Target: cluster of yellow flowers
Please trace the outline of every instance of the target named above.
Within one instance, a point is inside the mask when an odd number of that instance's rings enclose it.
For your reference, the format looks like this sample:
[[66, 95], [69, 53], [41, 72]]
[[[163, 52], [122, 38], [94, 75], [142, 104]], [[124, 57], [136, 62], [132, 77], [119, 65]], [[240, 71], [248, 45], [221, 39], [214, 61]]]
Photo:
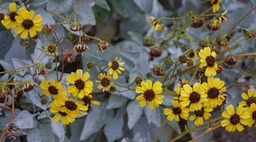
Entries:
[[[71, 71], [71, 74], [66, 77], [66, 81], [70, 84], [65, 91], [62, 86], [61, 82], [55, 82], [52, 78], [48, 83], [44, 78], [41, 82], [40, 87], [43, 91], [43, 94], [47, 96], [52, 96], [53, 100], [50, 105], [50, 112], [54, 114], [53, 120], [56, 122], [61, 121], [65, 125], [74, 122], [76, 117], [86, 112], [91, 104], [100, 105], [100, 102], [92, 99], [93, 81], [89, 80], [90, 76], [88, 72], [83, 73], [82, 69], [78, 69], [75, 73]], [[118, 63], [118, 57], [116, 57], [114, 61], [108, 63], [109, 69], [108, 73], [100, 73], [98, 77], [100, 79], [95, 81], [99, 84], [98, 89], [102, 90], [103, 92], [108, 91], [113, 84], [114, 83], [110, 81], [113, 74], [113, 79], [118, 79], [118, 74], [121, 74], [121, 71], [125, 71], [124, 67], [121, 66], [125, 64], [125, 62]]]
[[3, 26], [7, 29], [9, 29], [13, 28], [15, 33], [21, 35], [19, 36], [23, 39], [29, 38], [28, 37], [32, 38], [36, 36], [37, 34], [37, 32], [39, 32], [43, 29], [42, 22], [43, 19], [41, 15], [39, 14], [35, 15], [35, 12], [32, 10], [28, 10], [24, 7], [20, 7], [17, 11], [17, 7], [15, 2], [9, 4], [9, 10], [7, 14], [6, 14], [1, 22]]

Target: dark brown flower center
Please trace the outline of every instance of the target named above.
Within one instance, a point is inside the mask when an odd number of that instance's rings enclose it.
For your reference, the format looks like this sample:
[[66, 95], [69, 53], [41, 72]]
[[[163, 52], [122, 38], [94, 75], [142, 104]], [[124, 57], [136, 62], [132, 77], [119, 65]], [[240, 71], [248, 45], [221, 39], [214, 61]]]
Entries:
[[62, 116], [64, 116], [64, 118], [67, 114], [67, 113], [59, 111], [58, 113]]
[[211, 3], [213, 4], [217, 4], [219, 0], [215, 0]]
[[207, 66], [212, 67], [214, 66], [215, 62], [215, 58], [213, 56], [209, 56], [206, 58]]
[[11, 21], [15, 22], [17, 20], [15, 18], [18, 14], [15, 12], [11, 12], [10, 11], [9, 16], [11, 20]]
[[248, 100], [246, 102], [248, 106], [249, 106], [254, 103], [256, 104], [256, 98], [255, 97], [252, 97], [248, 98]]
[[76, 80], [75, 83], [75, 87], [79, 90], [85, 89], [84, 88], [85, 85], [84, 80], [83, 82], [80, 78], [79, 80]]
[[0, 20], [1, 22], [4, 18], [4, 14], [2, 13], [0, 13]]
[[255, 110], [252, 114], [252, 117], [255, 121], [256, 119], [256, 112]]
[[200, 94], [199, 94], [196, 92], [192, 92], [189, 97], [189, 99], [191, 102], [192, 103], [196, 103], [200, 101]]
[[146, 90], [143, 95], [144, 95], [145, 100], [147, 101], [151, 101], [155, 98], [155, 94], [153, 90]]
[[70, 110], [73, 111], [77, 109], [77, 105], [72, 101], [66, 101], [65, 103], [65, 107]]
[[101, 81], [102, 86], [105, 87], [106, 87], [110, 85], [110, 80], [107, 78], [103, 78]]
[[57, 50], [57, 45], [55, 44], [49, 44], [47, 47], [47, 51], [50, 53], [54, 53], [55, 54]]
[[32, 20], [26, 19], [28, 20], [24, 20], [22, 24], [23, 27], [28, 30], [34, 26], [34, 24]]
[[119, 63], [116, 61], [112, 61], [112, 66], [110, 67], [114, 70], [117, 70], [119, 67]]
[[53, 95], [57, 95], [58, 93], [58, 89], [57, 88], [53, 86], [49, 86], [48, 89], [49, 92]]
[[91, 103], [91, 98], [87, 96], [85, 96], [82, 100], [84, 103], [84, 105], [90, 105]]
[[234, 125], [238, 124], [240, 121], [240, 116], [237, 114], [233, 114], [230, 119], [230, 122]]
[[214, 88], [210, 88], [207, 93], [209, 98], [213, 99], [218, 97], [219, 93], [219, 90], [217, 88], [213, 87]]
[[203, 117], [204, 113], [204, 110], [202, 108], [201, 110], [195, 111], [195, 115], [199, 117]]
[[177, 115], [181, 114], [182, 110], [178, 107], [173, 107], [175, 108], [172, 108], [173, 113], [176, 115]]

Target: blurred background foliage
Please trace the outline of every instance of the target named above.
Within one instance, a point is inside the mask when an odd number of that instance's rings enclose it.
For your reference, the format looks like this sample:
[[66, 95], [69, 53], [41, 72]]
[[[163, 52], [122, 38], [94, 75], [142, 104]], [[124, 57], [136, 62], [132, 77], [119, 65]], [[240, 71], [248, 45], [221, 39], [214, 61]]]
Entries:
[[[83, 31], [90, 35], [95, 36], [110, 43], [110, 49], [103, 52], [97, 52], [97, 42], [89, 41], [87, 43], [90, 48], [82, 55], [77, 56], [75, 62], [71, 63], [65, 62], [65, 76], [69, 73], [79, 68], [90, 72], [91, 76], [96, 75], [99, 70], [95, 68], [88, 70], [86, 64], [92, 61], [103, 67], [116, 56], [120, 56], [122, 60], [126, 62], [126, 71], [117, 82], [121, 85], [126, 85], [133, 82], [138, 75], [146, 79], [147, 73], [152, 73], [151, 68], [159, 64], [169, 55], [174, 61], [178, 61], [177, 57], [193, 45], [198, 50], [198, 42], [208, 37], [214, 38], [218, 35], [224, 34], [250, 9], [256, 4], [256, 0], [226, 0], [221, 3], [221, 12], [228, 10], [227, 16], [228, 20], [221, 25], [221, 29], [217, 31], [210, 31], [205, 27], [197, 29], [189, 28], [191, 21], [189, 18], [181, 20], [176, 23], [180, 29], [191, 37], [194, 41], [192, 44], [187, 38], [176, 38], [168, 42], [164, 51], [161, 57], [150, 60], [148, 53], [150, 49], [143, 46], [143, 40], [145, 36], [150, 36], [157, 41], [163, 37], [167, 37], [171, 35], [174, 25], [172, 20], [163, 21], [164, 27], [161, 32], [154, 32], [153, 28], [149, 26], [150, 20], [149, 16], [160, 17], [179, 17], [191, 11], [194, 13], [199, 14], [212, 6], [209, 0], [81, 0], [16, 0], [16, 4], [26, 7], [35, 11], [43, 16], [43, 25], [49, 24], [53, 26], [61, 40], [61, 45], [67, 45], [66, 50], [72, 50], [74, 40], [79, 33], [71, 31], [69, 23], [62, 24], [63, 20], [59, 15], [67, 19], [78, 5], [78, 8], [73, 17], [70, 18], [71, 22], [76, 17], [81, 24], [84, 25]], [[166, 118], [163, 114], [161, 107], [152, 110], [146, 107], [142, 109], [134, 99], [137, 94], [133, 91], [122, 91], [122, 88], [117, 88], [122, 92], [106, 93], [100, 93], [95, 87], [96, 100], [102, 102], [100, 106], [92, 107], [86, 116], [79, 117], [74, 123], [67, 126], [62, 126], [61, 124], [53, 122], [50, 118], [50, 114], [47, 109], [50, 107], [42, 102], [42, 95], [38, 87], [23, 95], [17, 96], [14, 122], [18, 126], [17, 139], [6, 139], [6, 141], [19, 142], [51, 142], [55, 141], [74, 142], [113, 141], [132, 142], [148, 142], [155, 141], [157, 133], [159, 142], [171, 141], [181, 130], [178, 122], [171, 122], [163, 123]], [[43, 53], [38, 48], [58, 41], [53, 35], [46, 36], [41, 32], [39, 40], [22, 40], [14, 34], [12, 30], [6, 30], [1, 24], [0, 29], [0, 71], [12, 70], [18, 68], [37, 62], [45, 64], [53, 62], [54, 58]], [[219, 77], [225, 81], [227, 86], [237, 83], [249, 82], [255, 84], [256, 70], [255, 66], [251, 67], [248, 71], [241, 76], [239, 76], [245, 68], [256, 62], [254, 58], [249, 57], [238, 60], [237, 65], [226, 69]], [[240, 141], [246, 139], [252, 142], [255, 138], [255, 128], [249, 129], [241, 133], [229, 133], [220, 128], [198, 140], [203, 142], [208, 141]], [[241, 54], [255, 51], [255, 40], [251, 39], [247, 40], [241, 40], [242, 31], [237, 30], [232, 35], [230, 45], [233, 49], [231, 54]], [[39, 84], [41, 77], [33, 76], [37, 66], [29, 66], [15, 75], [12, 80], [33, 80]], [[242, 91], [246, 91], [248, 87], [233, 87], [226, 92], [228, 99], [227, 104], [232, 104], [236, 105], [241, 99], [240, 95]], [[256, 29], [255, 10], [243, 20], [237, 27], [243, 28]], [[1, 110], [0, 119], [0, 128], [5, 128], [10, 118], [10, 112]], [[178, 80], [189, 78], [192, 74], [189, 73], [180, 77], [175, 77], [172, 81], [170, 87], [173, 89], [180, 81]], [[164, 92], [165, 96], [163, 106], [169, 106], [172, 99], [168, 92]], [[0, 11], [8, 8], [8, 4], [14, 0], [1, 0]], [[0, 78], [2, 81], [6, 80], [15, 73], [13, 71], [5, 74], [0, 74]], [[53, 64], [46, 79], [56, 78]], [[204, 131], [192, 132], [189, 137], [196, 137]], [[153, 75], [153, 79], [163, 80], [163, 78]], [[24, 49], [27, 42], [31, 48]], [[170, 70], [175, 65], [172, 65], [165, 70]], [[185, 69], [185, 67], [180, 67], [180, 70]], [[68, 82], [63, 79], [64, 84]], [[250, 87], [255, 89], [255, 85]], [[231, 53], [227, 52], [226, 55]]]

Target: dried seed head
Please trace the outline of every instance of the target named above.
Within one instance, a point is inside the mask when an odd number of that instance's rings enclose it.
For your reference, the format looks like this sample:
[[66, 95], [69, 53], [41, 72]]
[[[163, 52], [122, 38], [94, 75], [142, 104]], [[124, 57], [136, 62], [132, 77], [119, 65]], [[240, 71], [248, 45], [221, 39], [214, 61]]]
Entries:
[[245, 40], [256, 38], [256, 32], [248, 29], [244, 29], [245, 33], [244, 31], [244, 36]]
[[197, 28], [198, 28], [204, 25], [204, 18], [198, 18], [194, 19], [190, 25], [190, 27]]
[[43, 30], [43, 32], [47, 35], [51, 34], [54, 30], [52, 26], [48, 24], [46, 25], [44, 25]]
[[42, 69], [36, 69], [35, 71], [35, 75], [45, 75], [49, 73], [49, 70], [46, 68]]
[[147, 47], [154, 46], [155, 45], [155, 41], [151, 38], [145, 38], [143, 41], [143, 45]]
[[143, 81], [142, 77], [136, 77], [135, 79], [135, 83], [138, 85], [141, 85], [139, 84]]
[[222, 63], [220, 66], [219, 64], [217, 71], [215, 71], [219, 74], [226, 69], [225, 68], [225, 67]]
[[220, 29], [220, 25], [208, 24], [207, 27], [209, 30], [215, 31]]
[[83, 25], [77, 23], [75, 24], [70, 25], [70, 30], [75, 32], [76, 31], [81, 31], [83, 27]]
[[181, 55], [181, 57], [180, 55], [178, 59], [180, 63], [187, 63], [187, 61], [188, 61], [186, 56], [185, 55]]
[[151, 49], [149, 53], [149, 54], [151, 58], [156, 57], [160, 57], [162, 54], [162, 50], [158, 48], [155, 47]]
[[17, 95], [21, 95], [25, 92], [28, 92], [34, 89], [35, 85], [36, 87], [37, 85], [34, 81], [30, 80], [24, 80], [26, 81], [22, 81], [20, 84], [16, 84], [14, 89], [15, 89], [16, 96]]
[[87, 65], [87, 67], [90, 71], [94, 66], [94, 64], [92, 62], [88, 62]]
[[221, 36], [217, 36], [216, 41], [218, 44], [218, 45], [223, 46], [227, 46], [228, 45], [228, 41], [226, 37], [227, 36], [219, 35]]
[[226, 63], [231, 66], [236, 64], [237, 60], [237, 58], [233, 56], [228, 56], [227, 58], [226, 56], [225, 63]]
[[160, 67], [154, 67], [152, 70], [155, 75], [160, 76], [164, 76], [166, 74], [165, 70], [164, 70]]
[[75, 61], [76, 56], [77, 55], [69, 51], [68, 51], [64, 53], [63, 58], [64, 62], [66, 59], [68, 63], [71, 63]]
[[89, 48], [86, 43], [82, 42], [78, 42], [75, 46], [74, 44], [73, 50], [78, 53], [81, 54], [82, 54]]
[[98, 51], [104, 52], [103, 51], [109, 48], [109, 43], [105, 41], [102, 41], [98, 43]]

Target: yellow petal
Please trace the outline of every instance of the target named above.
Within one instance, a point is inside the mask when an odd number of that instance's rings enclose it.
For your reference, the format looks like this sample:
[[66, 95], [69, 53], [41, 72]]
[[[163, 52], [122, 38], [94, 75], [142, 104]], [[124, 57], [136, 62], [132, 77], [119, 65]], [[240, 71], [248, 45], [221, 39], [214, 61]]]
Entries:
[[9, 10], [13, 12], [14, 11], [16, 11], [16, 4], [17, 3], [13, 2], [9, 4]]
[[23, 30], [22, 34], [21, 32], [21, 37], [22, 39], [26, 39], [28, 36], [28, 30]]

